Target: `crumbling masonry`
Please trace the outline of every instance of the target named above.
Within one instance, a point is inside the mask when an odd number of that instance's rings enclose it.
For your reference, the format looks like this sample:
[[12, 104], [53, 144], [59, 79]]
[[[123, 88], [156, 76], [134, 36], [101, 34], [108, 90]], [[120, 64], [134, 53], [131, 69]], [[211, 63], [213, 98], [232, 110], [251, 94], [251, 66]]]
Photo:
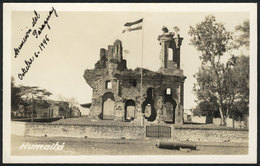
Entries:
[[[93, 118], [108, 119], [119, 119], [125, 121], [139, 121], [142, 116], [148, 121], [155, 122], [153, 121], [167, 122], [179, 124], [183, 124], [183, 88], [185, 77], [182, 70], [180, 68], [180, 48], [183, 39], [178, 33], [168, 32], [168, 28], [164, 27], [162, 28], [163, 33], [158, 37], [161, 47], [161, 52], [160, 56], [161, 62], [161, 67], [157, 72], [144, 69], [142, 71], [143, 72], [142, 87], [141, 85], [141, 68], [136, 68], [135, 70], [127, 69], [127, 64], [125, 59], [123, 59], [123, 50], [122, 43], [119, 39], [115, 41], [114, 45], [109, 45], [107, 50], [103, 48], [100, 51], [100, 60], [95, 64], [95, 68], [85, 70], [84, 77], [86, 81], [93, 90], [92, 103], [90, 109], [90, 114]], [[141, 95], [141, 89], [142, 88], [142, 98]]]

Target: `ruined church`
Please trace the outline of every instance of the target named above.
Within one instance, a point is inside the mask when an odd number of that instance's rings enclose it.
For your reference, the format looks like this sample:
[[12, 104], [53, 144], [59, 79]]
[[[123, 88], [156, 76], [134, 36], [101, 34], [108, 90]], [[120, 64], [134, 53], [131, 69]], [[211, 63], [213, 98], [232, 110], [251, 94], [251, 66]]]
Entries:
[[158, 36], [158, 40], [161, 47], [160, 57], [161, 63], [161, 68], [157, 71], [153, 71], [143, 68], [142, 71], [142, 82], [141, 79], [141, 68], [137, 68], [134, 70], [127, 68], [127, 62], [123, 57], [123, 48], [121, 40], [116, 40], [113, 45], [109, 45], [107, 49], [101, 48], [100, 51], [100, 60], [95, 65], [95, 69], [86, 69], [84, 73], [84, 77], [87, 83], [93, 90], [91, 107], [90, 108], [90, 116], [94, 118], [116, 120], [114, 119], [119, 119], [123, 121], [139, 121], [142, 117], [148, 122], [154, 122], [160, 119], [160, 123], [168, 123], [183, 124], [183, 104], [184, 82], [186, 78], [183, 74], [183, 70], [180, 69], [180, 49], [183, 39], [178, 33], [170, 32], [166, 27], [162, 27], [162, 34]]

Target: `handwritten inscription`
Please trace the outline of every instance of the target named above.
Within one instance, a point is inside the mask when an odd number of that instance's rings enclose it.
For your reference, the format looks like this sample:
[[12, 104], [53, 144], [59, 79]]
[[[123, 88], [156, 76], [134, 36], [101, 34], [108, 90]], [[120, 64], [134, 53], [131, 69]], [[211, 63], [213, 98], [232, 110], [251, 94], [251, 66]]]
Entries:
[[39, 15], [34, 9], [34, 13], [35, 15], [32, 19], [32, 27], [34, 27], [35, 26], [37, 22], [40, 17], [40, 13]]
[[53, 7], [51, 11], [50, 10], [48, 15], [44, 21], [44, 22], [38, 29], [37, 31], [37, 29], [33, 30], [33, 34], [37, 39], [39, 35], [41, 35], [42, 32], [46, 26], [47, 24], [48, 29], [52, 29], [51, 28], [49, 24], [49, 22], [48, 22], [52, 15], [54, 13], [57, 18], [58, 16], [58, 15], [55, 9]]
[[25, 75], [29, 70], [31, 66], [32, 65], [35, 58], [35, 57], [38, 58], [41, 52], [42, 51], [43, 51], [43, 50], [49, 41], [49, 39], [46, 34], [45, 37], [40, 44], [39, 47], [42, 50], [40, 51], [38, 51], [34, 52], [34, 56], [33, 56], [27, 60], [24, 61], [26, 66], [25, 68], [21, 68], [22, 72], [23, 73], [19, 73], [18, 76], [18, 77], [21, 81]]
[[22, 41], [18, 47], [16, 48], [14, 48], [15, 56], [15, 58], [19, 55], [20, 51], [23, 47], [29, 37], [30, 34], [32, 30], [30, 29], [28, 30], [26, 31], [28, 32], [26, 32], [24, 37], [23, 37]]
[[[51, 9], [48, 13], [48, 15], [44, 21], [43, 24], [42, 23], [38, 29], [29, 29], [28, 29], [25, 34], [25, 35], [22, 40], [18, 47], [16, 48], [14, 48], [15, 56], [14, 56], [16, 59], [22, 49], [27, 40], [30, 36], [31, 32], [34, 37], [38, 38], [39, 34], [40, 36], [42, 32], [46, 26], [47, 24], [48, 29], [51, 29], [49, 24], [49, 20], [51, 17], [53, 13], [54, 13], [57, 18], [58, 16], [58, 15], [55, 9], [52, 6], [52, 11]], [[32, 19], [32, 28], [36, 25], [39, 18], [40, 18], [40, 14], [38, 14], [35, 10], [34, 12], [35, 16]]]
[[[26, 42], [29, 37], [30, 33], [31, 35], [32, 29], [28, 29], [25, 34], [25, 35], [22, 40], [22, 41], [18, 47], [16, 48], [14, 48], [15, 56], [15, 58], [19, 55], [20, 51], [23, 47], [23, 46]], [[33, 27], [35, 26], [37, 22], [40, 17], [40, 13], [39, 15], [34, 9], [34, 13], [35, 15], [36, 16], [32, 17], [32, 27]]]
[[[50, 19], [53, 14], [57, 17], [58, 17], [57, 11], [52, 7], [52, 8], [48, 13], [47, 17], [44, 20], [42, 24], [40, 24], [38, 28], [33, 28], [36, 26], [37, 26], [38, 21], [41, 17], [41, 15], [34, 10], [34, 15], [32, 18], [32, 28], [28, 29], [25, 34], [21, 42], [17, 48], [14, 48], [15, 58], [19, 55], [23, 47], [26, 43], [28, 39], [29, 39], [31, 35], [35, 37], [37, 39], [42, 35], [45, 28], [46, 27], [48, 27], [49, 31], [51, 28], [49, 21]], [[39, 56], [44, 50], [48, 44], [50, 40], [47, 34], [46, 33], [44, 37], [41, 41], [38, 47], [39, 47], [39, 50], [35, 51], [34, 50], [34, 54], [31, 58], [24, 60], [25, 67], [22, 67], [21, 69], [21, 73], [18, 73], [18, 78], [22, 81], [26, 74], [29, 70], [33, 63], [35, 59], [39, 57]]]

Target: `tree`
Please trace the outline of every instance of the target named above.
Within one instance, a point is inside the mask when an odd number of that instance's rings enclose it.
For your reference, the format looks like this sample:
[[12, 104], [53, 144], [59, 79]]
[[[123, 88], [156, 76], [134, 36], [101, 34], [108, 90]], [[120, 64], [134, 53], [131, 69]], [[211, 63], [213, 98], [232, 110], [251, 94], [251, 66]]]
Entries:
[[[235, 106], [234, 106], [236, 110], [235, 115], [239, 116], [246, 115], [248, 116], [249, 112], [249, 55], [245, 55], [243, 54], [239, 56], [238, 55], [236, 66], [235, 64], [234, 71], [234, 75], [236, 80], [237, 78], [239, 85], [240, 92], [239, 99], [235, 102]], [[249, 54], [250, 39], [250, 24], [249, 20], [245, 20], [242, 24], [235, 27], [235, 35], [234, 48], [237, 49], [241, 49], [239, 48], [246, 49]]]
[[243, 115], [248, 115], [249, 113], [249, 56], [242, 55], [237, 57], [236, 63], [232, 71], [233, 73], [233, 79], [237, 80], [239, 92], [238, 95], [237, 100], [236, 100], [234, 105], [235, 105], [237, 111], [240, 112], [240, 117], [243, 113]]
[[193, 76], [197, 79], [197, 83], [194, 86], [194, 90], [196, 94], [199, 101], [206, 101], [214, 105], [216, 102], [221, 118], [222, 125], [226, 125], [226, 119], [230, 114], [230, 110], [238, 94], [238, 85], [237, 80], [232, 79], [232, 69], [234, 66], [236, 58], [233, 56], [225, 63], [221, 61], [222, 57], [232, 49], [231, 45], [232, 39], [231, 32], [226, 30], [223, 23], [218, 23], [214, 16], [207, 16], [204, 21], [196, 25], [196, 27], [190, 27], [189, 33], [191, 37], [191, 44], [196, 47], [199, 52], [201, 52], [200, 58], [202, 61], [202, 63], [198, 73]]
[[24, 114], [31, 116], [32, 116], [32, 113], [35, 113], [35, 106], [42, 107], [46, 108], [47, 107], [50, 105], [47, 101], [47, 96], [49, 96], [53, 94], [45, 89], [40, 89], [39, 87], [35, 86], [20, 86], [21, 96], [22, 102], [23, 100], [22, 105], [24, 106], [26, 113]]
[[15, 85], [15, 81], [14, 77], [11, 77], [11, 111], [14, 111], [18, 109], [19, 108], [19, 104], [23, 103], [22, 102], [20, 94], [20, 88]]
[[[195, 84], [193, 89], [197, 96], [199, 105], [201, 109], [203, 109], [205, 115], [211, 116], [216, 115], [215, 111], [218, 110], [222, 120], [222, 124], [226, 126], [226, 118], [230, 116], [231, 111], [230, 111], [235, 101], [238, 96], [239, 92], [238, 80], [234, 78], [233, 74], [235, 74], [232, 69], [231, 64], [232, 59], [227, 62], [224, 67], [223, 64], [215, 68], [209, 65], [202, 65], [199, 70], [199, 72], [195, 76], [196, 80], [197, 78], [197, 83]], [[218, 70], [215, 73], [214, 70]]]
[[[204, 21], [196, 25], [196, 27], [190, 27], [189, 33], [191, 36], [191, 44], [196, 47], [199, 52], [201, 52], [200, 58], [202, 62], [199, 72], [194, 75], [197, 81], [193, 89], [197, 96], [199, 106], [209, 111], [210, 110], [204, 107], [215, 107], [210, 111], [214, 111], [216, 107], [221, 117], [223, 125], [226, 125], [226, 118], [230, 116], [231, 112], [235, 115], [241, 114], [241, 112], [248, 113], [249, 95], [249, 57], [242, 55], [238, 56], [230, 55], [234, 49], [238, 49], [244, 46], [248, 49], [249, 47], [249, 20], [246, 20], [243, 24], [236, 27], [235, 29], [235, 33], [228, 32], [225, 28], [223, 23], [218, 23], [214, 16], [207, 16]], [[227, 59], [227, 54], [231, 56], [227, 62], [223, 62], [223, 59]], [[232, 34], [235, 39], [232, 39]]]
[[217, 104], [213, 102], [204, 101], [200, 101], [197, 106], [196, 109], [196, 113], [200, 116], [218, 117], [220, 117]]
[[35, 106], [35, 105], [43, 107], [48, 107], [49, 105], [49, 103], [47, 101], [47, 96], [49, 96], [53, 94], [45, 89], [42, 89], [36, 86], [23, 86], [21, 85], [17, 86], [16, 87], [14, 78], [12, 76], [11, 81], [11, 103], [12, 109], [13, 111], [18, 109], [19, 105], [23, 105], [24, 107], [24, 114], [27, 116], [31, 116], [34, 111], [35, 114], [35, 109], [32, 107]]
[[249, 20], [245, 20], [242, 25], [239, 25], [235, 27], [235, 33], [237, 34], [235, 38], [235, 42], [234, 47], [238, 49], [239, 48], [243, 46], [245, 46], [247, 50], [248, 48], [249, 50], [250, 42], [249, 38], [250, 36], [250, 24]]

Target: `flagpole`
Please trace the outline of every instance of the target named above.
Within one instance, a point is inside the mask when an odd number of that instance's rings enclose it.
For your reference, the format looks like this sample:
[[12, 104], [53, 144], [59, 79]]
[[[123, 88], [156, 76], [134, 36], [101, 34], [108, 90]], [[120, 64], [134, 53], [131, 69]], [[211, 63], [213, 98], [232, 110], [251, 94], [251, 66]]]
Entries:
[[144, 117], [142, 107], [142, 102], [143, 94], [142, 90], [143, 82], [143, 47], [144, 43], [143, 45], [144, 41], [144, 20], [143, 18], [142, 29], [142, 49], [141, 64], [141, 91], [140, 89], [141, 95], [141, 126], [145, 125], [144, 124]]
[[[137, 115], [137, 119], [141, 118], [141, 126], [145, 125], [144, 124], [144, 114], [142, 109], [143, 93], [142, 87], [143, 85], [143, 60], [144, 44], [144, 20], [143, 18], [134, 22], [128, 22], [123, 25], [128, 28], [124, 29], [122, 33], [127, 32], [127, 31], [130, 32], [135, 30], [139, 30], [142, 29], [142, 49], [141, 64], [141, 68], [140, 73], [141, 77], [140, 94], [141, 92], [140, 97], [141, 109], [138, 111], [140, 115]], [[141, 26], [133, 27], [131, 26], [136, 25], [138, 24], [141, 23]]]

